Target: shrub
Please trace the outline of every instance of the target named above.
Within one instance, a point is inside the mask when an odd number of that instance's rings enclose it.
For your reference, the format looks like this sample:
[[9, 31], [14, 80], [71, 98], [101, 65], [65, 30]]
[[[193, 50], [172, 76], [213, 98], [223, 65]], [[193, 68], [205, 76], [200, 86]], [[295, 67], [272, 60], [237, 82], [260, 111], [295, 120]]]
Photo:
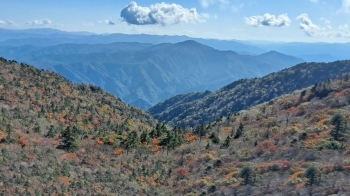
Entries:
[[343, 148], [342, 144], [340, 142], [336, 141], [330, 141], [328, 142], [323, 145], [325, 147], [323, 148], [330, 149], [339, 149]]
[[122, 149], [116, 149], [114, 152], [114, 154], [118, 156], [124, 153], [126, 151]]
[[307, 137], [307, 133], [305, 132], [303, 132], [299, 134], [299, 139], [301, 140], [305, 140]]
[[297, 172], [291, 175], [289, 178], [287, 183], [290, 184], [298, 184], [304, 181], [300, 178], [302, 177], [304, 173], [303, 171], [298, 171], [300, 172]]
[[179, 168], [177, 168], [174, 172], [175, 176], [179, 179], [182, 179], [190, 175], [190, 173], [188, 169], [183, 167]]
[[211, 185], [208, 189], [209, 194], [210, 193], [214, 193], [216, 190], [216, 186], [215, 185]]
[[213, 166], [214, 167], [220, 167], [222, 165], [222, 161], [219, 159], [218, 159], [214, 161]]
[[27, 146], [28, 142], [27, 144], [27, 141], [22, 138], [20, 138], [19, 140], [18, 138], [18, 142], [22, 147], [22, 148], [26, 146]]
[[257, 147], [255, 149], [255, 153], [259, 156], [267, 152], [269, 153], [273, 153], [276, 149], [277, 148], [273, 141], [269, 140], [266, 140], [257, 145]]

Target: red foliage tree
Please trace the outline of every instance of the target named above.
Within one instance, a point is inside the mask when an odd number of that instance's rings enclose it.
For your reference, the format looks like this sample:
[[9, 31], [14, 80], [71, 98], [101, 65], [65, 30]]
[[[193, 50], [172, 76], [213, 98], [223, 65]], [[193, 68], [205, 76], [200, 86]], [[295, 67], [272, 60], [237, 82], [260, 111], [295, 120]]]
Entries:
[[177, 168], [174, 172], [175, 176], [179, 179], [182, 179], [190, 175], [190, 173], [188, 169], [184, 167], [180, 167], [182, 168]]
[[27, 141], [22, 138], [20, 138], [19, 137], [18, 142], [22, 147], [23, 149], [26, 145], [27, 147], [28, 142], [27, 144]]

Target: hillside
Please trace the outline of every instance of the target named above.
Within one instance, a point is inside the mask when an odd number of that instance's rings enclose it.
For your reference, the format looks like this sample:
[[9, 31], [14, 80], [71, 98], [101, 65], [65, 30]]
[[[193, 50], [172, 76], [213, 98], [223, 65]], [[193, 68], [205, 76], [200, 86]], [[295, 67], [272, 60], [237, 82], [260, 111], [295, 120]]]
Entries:
[[[350, 162], [348, 158], [350, 151], [349, 135], [347, 124], [350, 119], [350, 74], [344, 74], [332, 79], [272, 100], [266, 103], [218, 119], [214, 122], [191, 129], [175, 127], [171, 129], [161, 124], [152, 127], [155, 122], [144, 112], [127, 106], [111, 95], [93, 86], [73, 84], [53, 72], [41, 71], [27, 65], [21, 65], [1, 59], [0, 72], [1, 87], [0, 94], [1, 113], [0, 124], [0, 194], [7, 195], [192, 195], [318, 195], [349, 195]], [[209, 92], [192, 94], [191, 98], [201, 97]], [[74, 149], [62, 145], [70, 142], [74, 139]], [[91, 110], [91, 118], [85, 114]]]
[[214, 121], [219, 117], [228, 115], [264, 102], [284, 94], [293, 92], [295, 90], [304, 88], [316, 83], [324, 81], [336, 75], [350, 71], [350, 61], [338, 61], [331, 63], [303, 63], [279, 72], [273, 73], [261, 78], [247, 79], [239, 80], [224, 87], [201, 98], [194, 99], [190, 98], [193, 94], [189, 94], [187, 99], [185, 94], [181, 98], [188, 101], [178, 102], [176, 96], [154, 106], [148, 110], [155, 118], [161, 121], [175, 125], [184, 125], [193, 126]]
[[39, 48], [27, 45], [18, 47], [0, 47], [0, 53], [18, 61], [35, 65], [40, 68], [48, 69], [57, 72], [72, 81], [78, 83], [94, 84], [115, 95], [131, 105], [146, 109], [172, 96], [179, 94], [209, 90], [213, 91], [237, 79], [259, 77], [294, 65], [304, 61], [301, 59], [275, 52], [266, 53], [258, 56], [242, 55], [232, 51], [220, 51], [208, 46], [190, 40], [173, 44], [161, 44], [155, 45], [136, 43], [94, 44], [68, 44]]
[[198, 126], [193, 130], [197, 134], [197, 140], [170, 154], [175, 160], [172, 166], [176, 165], [174, 170], [176, 175], [166, 181], [173, 185], [173, 191], [179, 195], [197, 195], [201, 194], [224, 195], [350, 195], [348, 182], [350, 165], [348, 156], [350, 152], [350, 132], [347, 126], [349, 122], [350, 74], [344, 74], [336, 79], [323, 82], [303, 90], [296, 91], [290, 94], [276, 98], [268, 103], [262, 104], [226, 117], [218, 119], [210, 124]]
[[[85, 173], [103, 162], [98, 163], [96, 156], [105, 156], [102, 154], [108, 152], [112, 154], [116, 147], [126, 145], [124, 140], [129, 134], [152, 130], [157, 123], [150, 115], [143, 111], [129, 106], [113, 95], [93, 85], [75, 84], [53, 72], [39, 70], [31, 66], [0, 58], [0, 152], [0, 166], [1, 170], [0, 179], [0, 194], [13, 195], [49, 194], [53, 190], [66, 192], [68, 195], [66, 184], [70, 184], [69, 176], [74, 176], [70, 168], [76, 167], [76, 159], [81, 163], [81, 168], [85, 168]], [[102, 143], [107, 143], [107, 148], [97, 148]], [[83, 184], [77, 184], [73, 186], [81, 186], [88, 181], [82, 181]], [[79, 151], [79, 158], [73, 153]], [[132, 148], [127, 145], [125, 149]]]

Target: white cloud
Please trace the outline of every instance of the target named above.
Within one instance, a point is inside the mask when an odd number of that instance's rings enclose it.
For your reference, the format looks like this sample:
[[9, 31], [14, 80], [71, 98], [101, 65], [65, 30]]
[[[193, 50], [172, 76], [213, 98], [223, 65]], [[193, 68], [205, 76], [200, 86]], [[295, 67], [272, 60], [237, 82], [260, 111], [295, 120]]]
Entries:
[[117, 24], [110, 19], [105, 19], [107, 20], [97, 21], [97, 22], [101, 24], [114, 25], [115, 25]]
[[258, 27], [259, 26], [281, 27], [290, 25], [291, 21], [287, 14], [283, 14], [276, 17], [275, 15], [272, 15], [268, 13], [267, 13], [262, 16], [254, 16], [246, 17], [245, 19], [245, 23], [249, 25]]
[[108, 25], [115, 25], [115, 23], [110, 20], [105, 20], [105, 23]]
[[9, 20], [0, 20], [0, 25], [15, 25], [15, 23]]
[[305, 13], [300, 15], [296, 18], [301, 22], [300, 25], [300, 29], [304, 30], [305, 34], [312, 37], [317, 35], [319, 30], [320, 30], [320, 27], [312, 22], [308, 15], [308, 14]]
[[350, 13], [350, 0], [343, 0], [342, 5], [342, 11], [345, 13]]
[[27, 24], [34, 25], [47, 25], [52, 24], [52, 21], [48, 19], [38, 19], [40, 20], [36, 20], [27, 22]]
[[346, 30], [348, 28], [347, 24], [343, 25], [342, 25], [338, 27], [341, 31], [336, 31], [332, 30], [333, 28], [329, 25], [328, 25], [325, 27], [321, 27], [313, 23], [311, 19], [309, 18], [308, 14], [305, 13], [300, 15], [296, 18], [301, 22], [300, 25], [300, 29], [302, 29], [307, 36], [316, 37], [325, 37], [332, 38], [330, 37], [346, 38], [350, 38], [350, 32], [348, 31], [343, 31]]
[[326, 24], [328, 25], [332, 22], [326, 18], [322, 17], [319, 19], [325, 23]]
[[222, 6], [224, 6], [230, 3], [229, 2], [228, 0], [200, 0], [200, 3], [202, 7], [206, 8], [210, 6], [211, 5], [218, 3]]
[[160, 24], [164, 26], [169, 25], [200, 22], [205, 22], [205, 20], [209, 16], [205, 14], [199, 14], [195, 8], [188, 9], [184, 8], [180, 5], [176, 4], [159, 3], [146, 7], [138, 6], [136, 2], [132, 2], [122, 10], [120, 15], [123, 20], [129, 24], [140, 25]]
[[346, 24], [342, 25], [341, 24], [338, 28], [341, 30], [345, 30], [349, 28], [350, 27]]
[[348, 31], [344, 31], [346, 32], [343, 31], [341, 32], [335, 32], [331, 35], [334, 37], [345, 38], [350, 38], [350, 32]]

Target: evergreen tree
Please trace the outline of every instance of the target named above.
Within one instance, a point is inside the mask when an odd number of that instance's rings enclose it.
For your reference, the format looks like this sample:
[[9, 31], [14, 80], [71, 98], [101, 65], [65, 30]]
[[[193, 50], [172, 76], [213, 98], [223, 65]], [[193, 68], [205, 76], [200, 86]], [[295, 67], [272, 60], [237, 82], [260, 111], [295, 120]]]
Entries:
[[126, 139], [124, 143], [124, 145], [127, 150], [135, 148], [138, 146], [139, 146], [140, 142], [140, 139], [137, 134], [136, 131], [132, 131]]
[[166, 126], [165, 125], [161, 123], [157, 123], [156, 128], [151, 131], [150, 135], [152, 138], [156, 138], [162, 136], [162, 134], [164, 134], [167, 130]]
[[205, 127], [202, 123], [202, 125], [196, 127], [194, 133], [198, 135], [200, 137], [200, 141], [202, 136], [203, 137], [206, 136], [208, 129], [207, 131], [207, 127], [206, 129]]
[[248, 167], [244, 167], [241, 171], [240, 170], [239, 177], [243, 179], [241, 183], [243, 185], [247, 185], [249, 184], [254, 185], [255, 179], [255, 174], [253, 170], [249, 167], [247, 166]]
[[78, 145], [76, 139], [76, 127], [71, 128], [69, 125], [62, 134], [62, 143], [63, 141], [64, 148], [71, 152], [72, 152], [78, 149]]
[[184, 142], [182, 137], [183, 136], [179, 135], [174, 129], [170, 131], [168, 130], [162, 139], [160, 143], [160, 145], [166, 147], [167, 149], [167, 153], [170, 149], [174, 149], [179, 146]]
[[150, 134], [149, 134], [151, 138], [156, 138], [157, 137], [156, 134], [157, 136], [156, 129], [153, 128], [150, 132]]
[[228, 136], [227, 137], [220, 147], [221, 148], [228, 148], [231, 144], [231, 138], [232, 137]]
[[214, 131], [209, 137], [210, 140], [211, 138], [211, 141], [215, 144], [219, 144], [220, 142], [220, 140], [218, 136]]
[[50, 138], [54, 138], [56, 133], [54, 129], [54, 126], [52, 125], [50, 125], [49, 130], [47, 134], [45, 136]]
[[321, 179], [321, 175], [315, 167], [310, 167], [305, 171], [304, 176], [304, 177], [308, 179], [308, 182], [307, 180], [306, 185], [310, 185], [310, 186], [314, 185], [318, 185], [319, 184]]
[[242, 123], [240, 123], [239, 127], [236, 132], [234, 136], [234, 139], [238, 139], [239, 138], [243, 135], [244, 131], [244, 127]]
[[41, 129], [39, 124], [40, 123], [36, 122], [34, 127], [33, 130], [35, 133], [41, 133]]
[[330, 133], [334, 140], [341, 141], [346, 141], [347, 139], [347, 123], [345, 118], [340, 114], [336, 114], [332, 117], [331, 122], [331, 124], [335, 126], [334, 127], [331, 131], [331, 133]]
[[147, 131], [143, 131], [141, 134], [140, 139], [141, 143], [143, 143], [147, 142], [147, 144], [150, 144], [152, 140], [148, 132]]
[[12, 128], [11, 123], [8, 123], [6, 127], [7, 129], [7, 136], [6, 141], [8, 142], [12, 142], [13, 140], [11, 137], [12, 132], [13, 132]]
[[210, 147], [210, 141], [208, 140], [205, 148], [207, 151]]

